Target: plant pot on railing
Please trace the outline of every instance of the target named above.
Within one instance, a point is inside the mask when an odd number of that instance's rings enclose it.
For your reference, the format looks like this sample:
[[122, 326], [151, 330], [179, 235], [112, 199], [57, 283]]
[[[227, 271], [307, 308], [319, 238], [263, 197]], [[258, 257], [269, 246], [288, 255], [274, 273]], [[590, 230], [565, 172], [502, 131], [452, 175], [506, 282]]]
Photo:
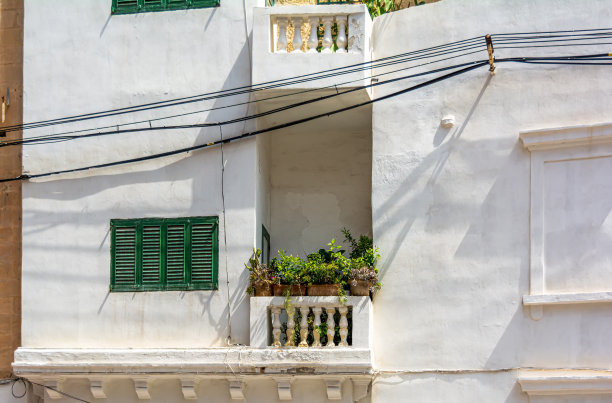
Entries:
[[258, 297], [259, 296], [273, 296], [272, 287], [270, 284], [255, 284], [254, 286], [253, 284], [254, 292], [254, 296]]
[[288, 289], [289, 291], [289, 295], [294, 296], [303, 296], [307, 295], [306, 292], [306, 286], [301, 284], [285, 285], [287, 284], [275, 284], [273, 287], [273, 292], [274, 296], [285, 296]]
[[314, 284], [308, 286], [308, 296], [339, 296], [340, 285], [338, 284]]
[[367, 280], [349, 280], [350, 288], [350, 292], [352, 296], [370, 296], [370, 290], [372, 286], [372, 282]]

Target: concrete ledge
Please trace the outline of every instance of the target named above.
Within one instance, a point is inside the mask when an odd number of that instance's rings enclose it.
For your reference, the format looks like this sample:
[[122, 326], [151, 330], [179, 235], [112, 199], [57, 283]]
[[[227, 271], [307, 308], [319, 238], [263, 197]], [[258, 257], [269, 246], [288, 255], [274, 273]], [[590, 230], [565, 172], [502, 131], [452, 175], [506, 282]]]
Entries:
[[579, 293], [555, 294], [533, 295], [527, 295], [523, 296], [523, 304], [532, 306], [539, 305], [551, 305], [574, 304], [597, 303], [607, 303], [612, 302], [612, 292], [598, 292], [596, 293]]
[[524, 147], [530, 151], [553, 149], [571, 147], [608, 143], [612, 143], [612, 123], [605, 123], [603, 124], [587, 125], [526, 131], [520, 132], [520, 139], [522, 140]]
[[13, 368], [15, 374], [21, 376], [37, 374], [177, 374], [187, 373], [208, 374], [251, 374], [274, 373], [337, 374], [369, 374], [372, 370], [372, 360], [370, 351], [365, 349], [351, 348], [257, 348], [245, 347], [198, 349], [65, 349], [19, 348], [15, 353]]
[[519, 372], [518, 381], [523, 391], [529, 395], [561, 395], [594, 394], [605, 394], [612, 393], [612, 371], [586, 370], [525, 370]]

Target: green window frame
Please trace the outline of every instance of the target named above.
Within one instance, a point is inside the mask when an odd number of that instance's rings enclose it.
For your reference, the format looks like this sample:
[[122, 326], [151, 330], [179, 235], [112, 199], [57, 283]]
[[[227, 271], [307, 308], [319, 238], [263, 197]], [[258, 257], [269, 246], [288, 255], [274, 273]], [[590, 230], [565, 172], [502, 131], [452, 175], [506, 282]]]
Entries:
[[197, 8], [218, 7], [220, 6], [220, 0], [112, 0], [111, 11], [114, 14], [129, 14], [143, 12], [165, 11]]
[[179, 218], [111, 219], [111, 279], [110, 292], [178, 290], [218, 290], [218, 217], [188, 217]]

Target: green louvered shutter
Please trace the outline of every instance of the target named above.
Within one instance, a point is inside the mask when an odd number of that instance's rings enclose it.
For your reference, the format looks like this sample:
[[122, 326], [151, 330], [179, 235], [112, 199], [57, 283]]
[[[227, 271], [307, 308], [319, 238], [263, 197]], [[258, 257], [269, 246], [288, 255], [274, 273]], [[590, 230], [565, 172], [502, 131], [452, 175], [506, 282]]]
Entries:
[[161, 256], [162, 247], [161, 242], [161, 237], [162, 227], [159, 223], [155, 225], [143, 224], [142, 229], [142, 260], [142, 283], [144, 288], [147, 288], [147, 285], [153, 285], [154, 287], [160, 284], [161, 274], [161, 265], [162, 261]]
[[138, 0], [112, 0], [112, 12], [116, 14], [137, 13], [139, 10]]
[[218, 253], [218, 217], [191, 217], [172, 219], [153, 218], [139, 219], [119, 219], [111, 220], [111, 291], [199, 290], [217, 289]]
[[217, 284], [218, 248], [217, 242], [218, 236], [218, 227], [217, 218], [210, 220], [200, 220], [194, 219], [191, 225], [191, 283], [194, 288], [203, 289], [215, 289]]
[[144, 11], [158, 11], [163, 10], [165, 9], [163, 0], [143, 0], [143, 7]]
[[137, 229], [135, 225], [129, 225], [125, 226], [113, 226], [112, 235], [112, 253], [111, 290], [115, 289], [130, 290], [137, 288]]
[[182, 287], [186, 284], [185, 277], [186, 231], [187, 223], [177, 223], [170, 221], [167, 225], [167, 237], [166, 246], [167, 244], [166, 260], [167, 285], [169, 289], [178, 287]]

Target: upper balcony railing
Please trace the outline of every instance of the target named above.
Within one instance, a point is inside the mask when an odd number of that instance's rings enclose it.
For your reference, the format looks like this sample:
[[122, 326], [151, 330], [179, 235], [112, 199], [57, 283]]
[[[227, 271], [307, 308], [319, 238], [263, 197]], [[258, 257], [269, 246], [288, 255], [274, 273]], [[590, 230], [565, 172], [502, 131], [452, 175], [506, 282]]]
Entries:
[[[371, 27], [371, 19], [365, 4], [344, 4], [328, 3], [334, 5], [311, 5], [258, 8], [254, 9], [253, 46], [253, 81], [258, 83], [282, 80], [329, 70], [335, 70], [354, 65], [361, 65], [370, 61], [371, 57], [370, 43]], [[350, 81], [350, 84], [342, 85], [343, 80], [339, 81], [337, 77], [333, 78], [312, 80], [301, 80], [295, 84], [281, 87], [286, 89], [297, 88], [319, 88], [340, 86], [353, 87], [369, 83], [369, 69], [360, 69], [349, 76], [343, 76], [344, 81]]]

